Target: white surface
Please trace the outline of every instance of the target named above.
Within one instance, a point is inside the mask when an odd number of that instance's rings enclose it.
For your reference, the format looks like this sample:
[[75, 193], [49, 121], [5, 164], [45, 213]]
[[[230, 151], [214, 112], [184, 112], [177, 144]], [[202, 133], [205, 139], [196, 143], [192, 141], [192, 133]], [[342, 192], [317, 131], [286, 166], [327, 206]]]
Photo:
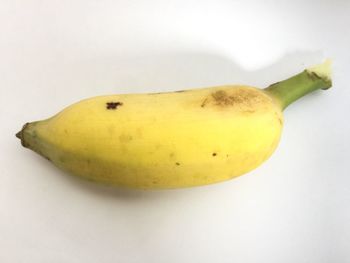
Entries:
[[[0, 5], [0, 209], [0, 262], [126, 262], [130, 263], [167, 262], [238, 262], [242, 263], [265, 262], [317, 262], [350, 263], [350, 176], [349, 171], [350, 55], [349, 49], [350, 1], [197, 1], [193, 0], [143, 1], [139, 0], [117, 1], [77, 1], [1, 0]], [[230, 83], [241, 83], [264, 86], [290, 76], [308, 66], [321, 61], [324, 56], [334, 58], [334, 88], [325, 92], [317, 92], [295, 103], [285, 113], [285, 128], [280, 146], [271, 159], [255, 171], [231, 181], [210, 186], [183, 190], [148, 192], [115, 189], [99, 186], [68, 176], [34, 153], [21, 147], [14, 135], [25, 122], [49, 117], [66, 106], [83, 98], [101, 94], [135, 92], [165, 91]]]

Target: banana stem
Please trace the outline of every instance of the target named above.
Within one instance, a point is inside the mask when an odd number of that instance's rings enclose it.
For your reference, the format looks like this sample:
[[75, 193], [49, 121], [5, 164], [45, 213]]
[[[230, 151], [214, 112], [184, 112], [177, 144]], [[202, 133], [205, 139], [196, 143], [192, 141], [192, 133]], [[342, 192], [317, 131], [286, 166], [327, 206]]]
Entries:
[[314, 91], [320, 89], [326, 90], [332, 86], [331, 75], [331, 71], [330, 67], [331, 61], [327, 59], [325, 62], [319, 65], [309, 68], [298, 74], [290, 78], [273, 84], [266, 88], [264, 90], [277, 99], [281, 104], [282, 109], [285, 109], [289, 105], [295, 101], [309, 93]]

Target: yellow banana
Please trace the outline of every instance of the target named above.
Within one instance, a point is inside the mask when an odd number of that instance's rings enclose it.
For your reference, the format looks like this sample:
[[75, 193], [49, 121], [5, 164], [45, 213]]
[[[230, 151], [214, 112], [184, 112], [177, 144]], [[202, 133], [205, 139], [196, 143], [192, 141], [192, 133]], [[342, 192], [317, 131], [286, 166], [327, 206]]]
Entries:
[[223, 86], [166, 93], [142, 94], [127, 94], [95, 97], [81, 101], [68, 107], [56, 115], [46, 120], [27, 123], [17, 135], [21, 139], [22, 145], [33, 150], [48, 159], [58, 167], [71, 173], [98, 182], [141, 189], [158, 189], [186, 187], [209, 184], [237, 177], [257, 167], [271, 155], [277, 146], [280, 139], [283, 123], [282, 110], [295, 100], [316, 89], [326, 89], [331, 86], [329, 61], [312, 68], [307, 69], [295, 76], [262, 89], [242, 85]]

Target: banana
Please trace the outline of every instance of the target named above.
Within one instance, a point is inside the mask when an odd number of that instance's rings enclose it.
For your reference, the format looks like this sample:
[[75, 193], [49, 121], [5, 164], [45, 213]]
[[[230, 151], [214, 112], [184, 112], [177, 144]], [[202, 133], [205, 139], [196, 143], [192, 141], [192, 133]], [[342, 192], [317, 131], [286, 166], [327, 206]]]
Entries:
[[289, 104], [308, 93], [318, 89], [326, 89], [331, 87], [330, 70], [330, 61], [306, 70], [286, 80], [274, 84], [264, 89], [240, 85], [231, 85], [164, 93], [136, 94], [126, 94], [96, 97], [83, 100], [68, 107], [56, 115], [46, 120], [27, 123], [16, 136], [21, 139], [22, 145], [45, 157], [58, 167], [72, 174], [101, 183], [143, 189], [163, 189], [196, 186], [214, 183], [234, 178], [254, 169], [271, 156], [280, 141], [283, 124], [283, 111]]

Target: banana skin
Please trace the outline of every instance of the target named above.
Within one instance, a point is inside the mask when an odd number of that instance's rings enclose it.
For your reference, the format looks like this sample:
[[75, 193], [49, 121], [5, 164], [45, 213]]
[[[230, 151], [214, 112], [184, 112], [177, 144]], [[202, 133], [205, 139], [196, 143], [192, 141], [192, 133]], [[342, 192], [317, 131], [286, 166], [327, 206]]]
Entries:
[[136, 94], [126, 94], [95, 97], [81, 101], [68, 107], [56, 115], [46, 120], [27, 123], [16, 136], [21, 139], [22, 145], [45, 157], [58, 167], [72, 174], [97, 182], [124, 187], [146, 189], [164, 189], [197, 186], [214, 183], [234, 178], [254, 169], [271, 156], [277, 146], [280, 139], [283, 125], [283, 111], [289, 104], [308, 93], [318, 89], [328, 89], [331, 85], [329, 60], [323, 64], [305, 70], [299, 74], [286, 80], [276, 83], [264, 89], [239, 85], [231, 85], [164, 93]]

